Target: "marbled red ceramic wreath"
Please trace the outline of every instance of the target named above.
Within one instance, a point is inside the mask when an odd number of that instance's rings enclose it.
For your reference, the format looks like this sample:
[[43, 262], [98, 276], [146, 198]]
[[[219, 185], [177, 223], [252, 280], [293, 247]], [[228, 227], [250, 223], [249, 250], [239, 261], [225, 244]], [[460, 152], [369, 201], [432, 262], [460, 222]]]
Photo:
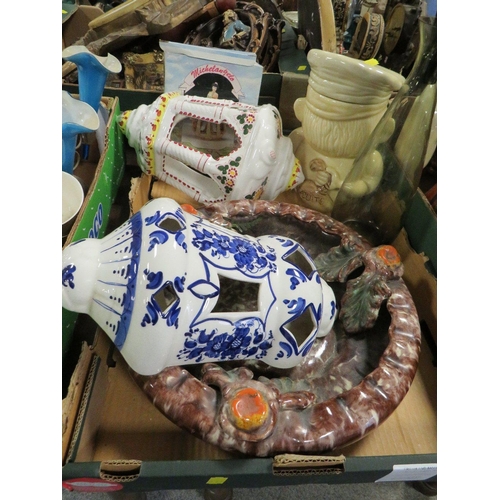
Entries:
[[331, 451], [360, 439], [384, 421], [394, 411], [408, 391], [416, 372], [420, 350], [420, 328], [416, 308], [402, 277], [403, 267], [395, 249], [390, 246], [372, 248], [349, 228], [325, 215], [296, 205], [276, 202], [243, 200], [210, 205], [198, 212], [210, 220], [254, 236], [265, 234], [282, 234], [299, 241], [313, 257], [321, 275], [332, 287], [340, 305], [339, 319], [328, 335], [317, 340], [304, 361], [293, 369], [280, 370], [256, 361], [168, 368], [157, 375], [146, 377], [133, 374], [137, 382], [160, 411], [173, 422], [202, 439], [223, 449], [255, 456], [271, 456], [282, 453], [314, 453]]

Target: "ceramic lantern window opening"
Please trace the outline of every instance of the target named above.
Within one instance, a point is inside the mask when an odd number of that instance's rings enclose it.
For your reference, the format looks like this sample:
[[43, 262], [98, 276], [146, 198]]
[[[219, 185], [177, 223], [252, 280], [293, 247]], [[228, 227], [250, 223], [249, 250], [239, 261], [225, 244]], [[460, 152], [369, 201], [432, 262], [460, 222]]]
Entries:
[[241, 139], [233, 128], [224, 122], [212, 121], [188, 117], [184, 118], [181, 117], [173, 127], [170, 139], [176, 144], [184, 146], [200, 153], [206, 154], [217, 160], [223, 157], [228, 156], [235, 151], [240, 148], [242, 143]]
[[195, 201], [202, 204], [237, 199], [274, 199], [283, 191], [295, 188], [305, 179], [299, 161], [294, 157], [291, 139], [283, 135], [281, 118], [277, 109], [271, 105], [253, 106], [228, 100], [167, 93], [162, 95], [150, 105], [142, 105], [131, 111], [126, 111], [119, 117], [119, 124], [131, 147], [135, 149], [139, 166], [147, 175], [152, 175], [182, 191]]
[[87, 239], [69, 245], [63, 252], [63, 304], [65, 308], [89, 314], [111, 338], [133, 370], [144, 375], [156, 374], [168, 366], [211, 362], [256, 359], [275, 367], [290, 368], [300, 362], [309, 351], [316, 337], [326, 335], [332, 328], [337, 308], [333, 291], [319, 275], [311, 258], [301, 244], [285, 236], [270, 235], [254, 238], [209, 222], [198, 216], [183, 211], [174, 200], [159, 198], [150, 202], [124, 224], [101, 240]]

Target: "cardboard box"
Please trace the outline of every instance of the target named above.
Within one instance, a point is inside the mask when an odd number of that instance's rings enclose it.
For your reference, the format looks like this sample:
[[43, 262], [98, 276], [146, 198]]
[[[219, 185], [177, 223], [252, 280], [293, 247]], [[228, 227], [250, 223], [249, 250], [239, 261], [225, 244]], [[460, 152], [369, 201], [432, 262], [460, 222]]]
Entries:
[[[85, 139], [89, 142], [88, 147], [89, 153], [88, 158], [80, 160], [73, 173], [82, 180], [84, 185], [88, 188], [83, 204], [72, 228], [64, 243], [63, 247], [76, 240], [89, 237], [102, 237], [107, 230], [112, 206], [122, 181], [125, 163], [124, 156], [124, 138], [116, 122], [116, 117], [121, 113], [118, 98], [103, 97], [99, 111], [100, 125], [95, 134], [88, 134]], [[62, 327], [63, 359], [68, 351], [77, 319], [79, 315], [62, 308]]]
[[[415, 477], [433, 479], [437, 470], [437, 414], [435, 349], [423, 337], [418, 371], [409, 392], [395, 411], [386, 421], [360, 441], [322, 456], [294, 456], [289, 460], [247, 457], [227, 452], [194, 437], [171, 422], [158, 411], [133, 381], [123, 360], [116, 352], [107, 336], [98, 329], [93, 345], [84, 344], [64, 406], [63, 415], [66, 431], [63, 435], [63, 483], [66, 488], [89, 492], [98, 484], [99, 490], [148, 491], [170, 489], [193, 489], [222, 486], [228, 488], [276, 486], [309, 483], [349, 483], [385, 480], [408, 480]], [[436, 279], [426, 268], [427, 257], [414, 251], [409, 244], [407, 231], [403, 230], [395, 244], [405, 264], [405, 280], [412, 292], [418, 294], [423, 287], [426, 294], [415, 302], [422, 322], [435, 325]], [[136, 185], [131, 200], [147, 198], [147, 192], [138, 192], [145, 187]], [[435, 216], [429, 211], [424, 218], [424, 225]]]
[[[422, 325], [422, 344], [418, 370], [410, 390], [399, 406], [387, 420], [360, 441], [328, 454], [319, 456], [295, 456], [288, 460], [248, 457], [228, 452], [198, 439], [171, 422], [156, 409], [131, 378], [121, 357], [117, 355], [107, 336], [97, 328], [93, 341], [84, 343], [63, 404], [63, 442], [62, 473], [64, 486], [74, 490], [91, 491], [94, 486], [100, 491], [149, 491], [169, 489], [195, 489], [209, 487], [256, 487], [317, 483], [350, 483], [388, 480], [433, 479], [437, 469], [437, 393], [436, 344], [437, 337], [436, 217], [422, 192], [418, 191], [403, 230], [395, 243], [405, 266], [404, 279], [413, 297]], [[291, 91], [296, 98], [305, 95], [307, 76], [286, 71], [270, 84], [270, 91], [277, 98], [286, 129], [295, 129]], [[148, 199], [150, 184], [139, 172], [132, 185], [130, 207], [133, 212]], [[147, 93], [136, 92], [134, 98], [156, 99]]]

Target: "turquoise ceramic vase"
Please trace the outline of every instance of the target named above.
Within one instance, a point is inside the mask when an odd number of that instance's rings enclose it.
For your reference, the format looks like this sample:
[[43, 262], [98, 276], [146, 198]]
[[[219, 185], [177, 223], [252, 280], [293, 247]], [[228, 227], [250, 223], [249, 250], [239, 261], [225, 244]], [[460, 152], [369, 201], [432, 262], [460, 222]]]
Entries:
[[63, 59], [72, 62], [77, 66], [78, 72], [78, 82], [80, 97], [82, 101], [88, 103], [97, 112], [103, 94], [105, 83], [109, 73], [119, 73], [122, 68], [120, 61], [114, 56], [110, 54], [106, 56], [98, 56], [89, 51], [85, 46], [70, 46], [63, 50], [62, 55]]
[[67, 91], [62, 91], [62, 170], [68, 173], [72, 174], [73, 170], [76, 146], [78, 134], [81, 134], [96, 131], [99, 125], [99, 118], [96, 111], [88, 104], [72, 97]]

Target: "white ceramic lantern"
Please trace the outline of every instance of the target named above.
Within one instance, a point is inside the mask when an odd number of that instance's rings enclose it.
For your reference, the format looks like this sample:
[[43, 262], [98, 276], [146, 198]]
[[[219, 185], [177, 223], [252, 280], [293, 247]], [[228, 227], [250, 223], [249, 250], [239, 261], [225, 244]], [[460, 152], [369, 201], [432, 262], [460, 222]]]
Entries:
[[337, 310], [333, 291], [319, 275], [312, 259], [299, 243], [284, 236], [249, 237], [207, 221], [196, 215], [183, 210], [174, 200], [159, 198], [151, 201], [120, 227], [102, 239], [84, 239], [67, 246], [62, 254], [62, 289], [63, 305], [66, 309], [90, 315], [115, 343], [132, 369], [143, 375], [157, 374], [167, 366], [248, 359], [259, 359], [274, 367], [287, 368], [297, 365], [309, 351], [316, 337], [325, 335], [331, 330]]
[[294, 157], [291, 139], [283, 135], [281, 118], [277, 109], [271, 105], [254, 106], [222, 99], [203, 98], [195, 96], [181, 96], [177, 92], [160, 95], [151, 105], [142, 105], [131, 111], [125, 111], [119, 118], [120, 127], [137, 154], [138, 164], [145, 173], [152, 175], [186, 193], [196, 202], [207, 203], [240, 199], [274, 199], [282, 192], [296, 187], [305, 180], [298, 160]]

